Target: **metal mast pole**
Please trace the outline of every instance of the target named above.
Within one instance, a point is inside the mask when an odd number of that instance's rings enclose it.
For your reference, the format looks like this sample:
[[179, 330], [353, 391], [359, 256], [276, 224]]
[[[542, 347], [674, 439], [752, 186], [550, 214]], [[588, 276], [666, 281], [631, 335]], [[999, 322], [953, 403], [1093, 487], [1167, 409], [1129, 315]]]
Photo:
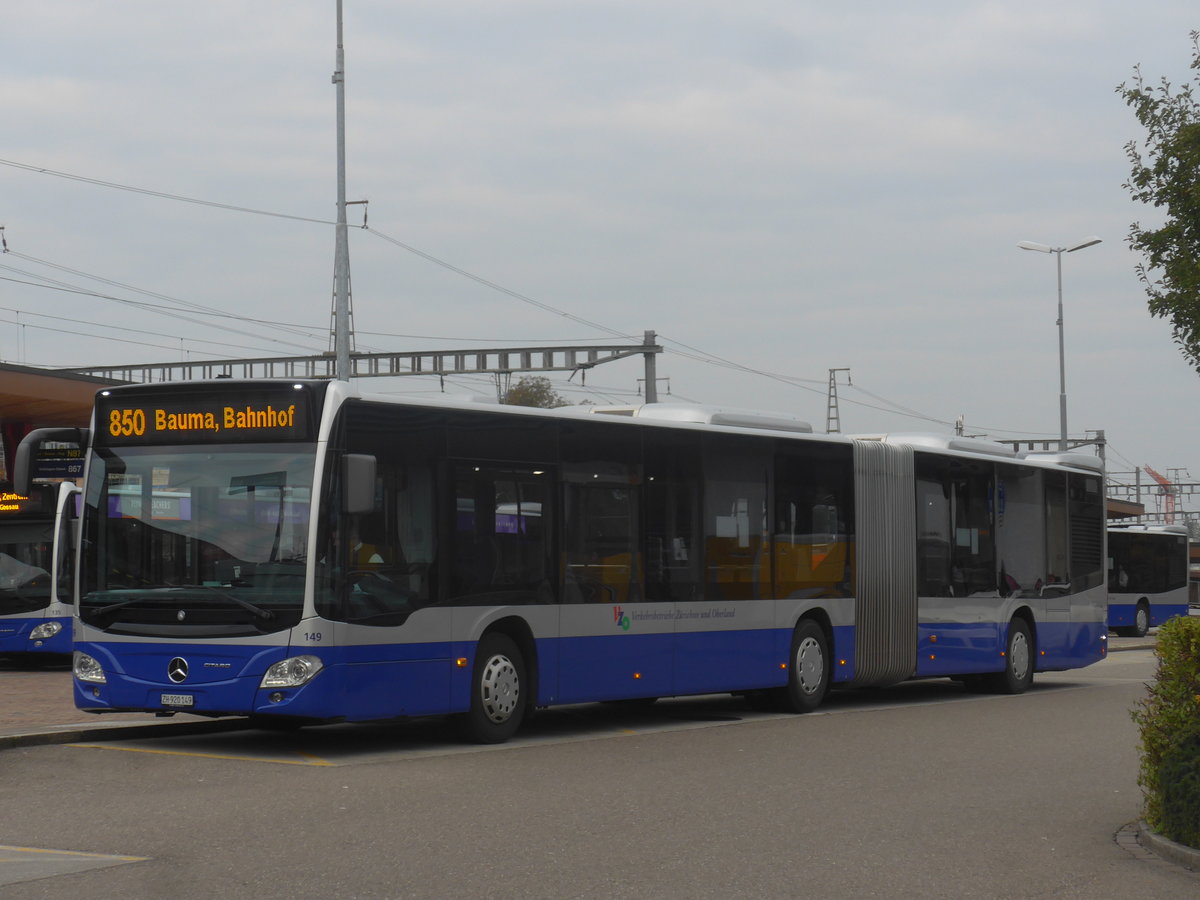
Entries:
[[850, 382], [850, 368], [829, 368], [829, 384], [827, 396], [827, 418], [826, 427], [827, 433], [840, 433], [840, 417], [837, 392], [836, 373], [843, 371], [847, 372], [848, 385]]
[[346, 217], [346, 198], [344, 61], [342, 15], [342, 0], [337, 0], [337, 44], [335, 69], [332, 80], [336, 88], [337, 148], [337, 218], [335, 232], [334, 289], [334, 340], [337, 380], [348, 381], [350, 376], [349, 315], [349, 264], [348, 233]]
[[1055, 247], [1031, 241], [1019, 241], [1017, 246], [1022, 249], [1056, 255], [1058, 310], [1057, 323], [1059, 334], [1060, 402], [1060, 436], [1059, 447], [1060, 451], [1066, 451], [1068, 447], [1067, 416], [1067, 406], [1065, 382], [1065, 357], [1062, 288], [1062, 254], [1074, 252], [1103, 242], [1099, 237], [1091, 236], [1071, 247]]
[[[646, 388], [646, 403], [654, 403], [658, 401], [656, 383], [657, 379], [655, 353], [647, 351], [644, 355], [644, 365]], [[656, 341], [656, 333], [652, 330], [645, 330], [644, 335], [644, 345], [648, 347], [653, 346]]]
[[1057, 263], [1058, 315], [1057, 323], [1058, 327], [1060, 375], [1060, 452], [1065, 452], [1068, 448], [1067, 415], [1067, 401], [1065, 383], [1065, 360], [1062, 288], [1062, 255], [1066, 248], [1059, 248], [1054, 251]]

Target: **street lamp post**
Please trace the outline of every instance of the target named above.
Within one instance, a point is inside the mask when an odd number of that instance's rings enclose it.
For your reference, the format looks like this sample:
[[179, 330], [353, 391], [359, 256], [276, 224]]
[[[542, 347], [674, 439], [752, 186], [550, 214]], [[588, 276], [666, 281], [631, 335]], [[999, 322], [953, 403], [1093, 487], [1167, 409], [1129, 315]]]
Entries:
[[1067, 406], [1065, 382], [1065, 359], [1062, 290], [1062, 254], [1077, 251], [1102, 242], [1099, 237], [1091, 236], [1071, 247], [1056, 247], [1029, 241], [1021, 241], [1016, 245], [1022, 249], [1055, 254], [1057, 262], [1058, 325], [1059, 349], [1060, 386], [1059, 404], [1060, 408], [1060, 438], [1059, 449], [1064, 452], [1068, 449], [1067, 442]]

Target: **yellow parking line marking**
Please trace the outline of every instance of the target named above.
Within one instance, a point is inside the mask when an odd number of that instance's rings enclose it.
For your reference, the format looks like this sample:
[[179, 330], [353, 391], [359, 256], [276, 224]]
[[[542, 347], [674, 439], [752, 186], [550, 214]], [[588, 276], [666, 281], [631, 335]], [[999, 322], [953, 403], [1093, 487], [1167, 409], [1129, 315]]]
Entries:
[[[58, 855], [85, 858], [117, 860], [130, 862], [139, 861], [145, 861], [150, 858], [131, 856], [126, 856], [85, 852], [57, 850], [51, 849], [0, 845], [0, 851], [23, 853], [32, 853]], [[16, 860], [2, 860], [11, 862]]]
[[336, 766], [336, 764], [311, 754], [300, 751], [296, 751], [297, 755], [301, 756], [311, 761], [310, 764], [316, 766]]
[[313, 766], [336, 766], [336, 764], [308, 754], [298, 752], [304, 759], [289, 759], [195, 752], [105, 745], [99, 744], [72, 744], [68, 746], [79, 748], [107, 750], [213, 759], [270, 763], [288, 765]]

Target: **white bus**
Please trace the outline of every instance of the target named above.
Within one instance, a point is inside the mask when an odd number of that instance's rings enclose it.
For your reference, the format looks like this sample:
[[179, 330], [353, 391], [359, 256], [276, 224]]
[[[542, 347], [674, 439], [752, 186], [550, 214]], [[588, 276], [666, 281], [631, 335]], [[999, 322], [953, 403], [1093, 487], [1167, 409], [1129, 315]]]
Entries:
[[[1088, 666], [1107, 652], [1103, 471], [1096, 457], [1018, 452], [987, 442], [941, 437], [819, 435], [792, 419], [666, 404], [619, 410], [549, 410], [370, 397], [345, 382], [223, 380], [110, 388], [98, 394], [86, 462], [75, 632], [74, 697], [81, 710], [238, 715], [308, 724], [452, 714], [472, 741], [505, 741], [533, 706], [722, 692], [800, 712], [817, 708], [831, 686], [882, 685], [917, 677], [950, 677], [974, 689], [1021, 692], [1039, 671]], [[19, 473], [53, 431], [30, 434], [17, 451]]]
[[0, 655], [35, 663], [59, 656], [69, 656], [72, 652], [71, 629], [75, 503], [79, 492], [72, 483], [34, 485], [21, 492], [0, 488]]
[[1188, 615], [1189, 538], [1187, 528], [1182, 526], [1110, 525], [1108, 529], [1108, 625], [1116, 634], [1128, 636], [1144, 636], [1152, 626], [1158, 626], [1173, 616]]

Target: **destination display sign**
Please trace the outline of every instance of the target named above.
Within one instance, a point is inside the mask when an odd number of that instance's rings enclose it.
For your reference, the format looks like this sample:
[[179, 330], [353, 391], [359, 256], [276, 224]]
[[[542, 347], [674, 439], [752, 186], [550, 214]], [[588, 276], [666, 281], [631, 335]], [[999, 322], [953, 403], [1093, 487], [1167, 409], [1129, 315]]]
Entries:
[[47, 479], [66, 479], [75, 480], [83, 477], [84, 460], [85, 454], [84, 450], [76, 448], [44, 448], [39, 450], [34, 463], [34, 478]]
[[52, 489], [40, 486], [35, 486], [32, 496], [26, 496], [7, 489], [0, 490], [0, 519], [47, 516], [52, 515], [53, 505], [51, 501], [52, 495]]
[[191, 391], [128, 392], [116, 391], [97, 397], [94, 443], [100, 445], [223, 443], [295, 441], [313, 440], [314, 423], [311, 391], [285, 386], [267, 389], [195, 392]]

